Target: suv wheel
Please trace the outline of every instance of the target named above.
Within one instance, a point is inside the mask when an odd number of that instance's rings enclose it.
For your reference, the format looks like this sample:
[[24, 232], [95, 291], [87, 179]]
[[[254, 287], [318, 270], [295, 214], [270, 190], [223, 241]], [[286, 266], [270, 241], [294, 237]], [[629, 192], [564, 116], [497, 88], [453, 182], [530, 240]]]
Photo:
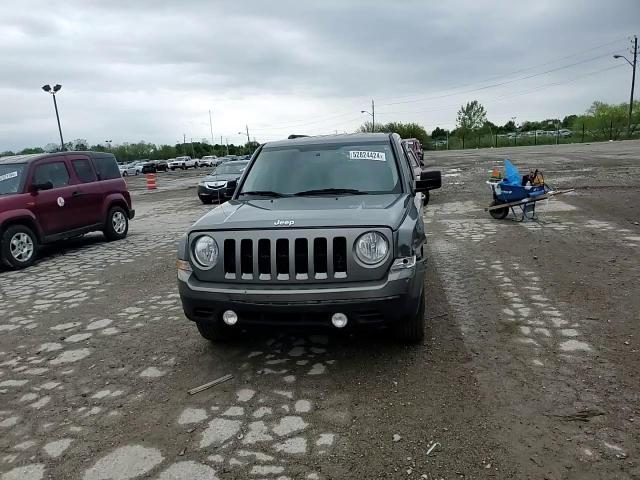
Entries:
[[109, 241], [118, 240], [125, 238], [128, 232], [128, 218], [127, 214], [123, 208], [118, 206], [110, 208], [107, 218], [104, 234]]
[[123, 171], [122, 175], [123, 177], [127, 177], [128, 175], [127, 171], [125, 171], [127, 170]]
[[215, 322], [196, 322], [198, 330], [201, 336], [206, 339], [213, 342], [224, 341], [233, 339], [236, 335], [238, 329], [231, 328], [219, 321]]
[[11, 268], [18, 269], [27, 267], [33, 264], [37, 256], [38, 248], [38, 243], [37, 238], [33, 231], [28, 227], [23, 225], [15, 225], [7, 228], [2, 236], [0, 244], [0, 259]]
[[396, 327], [395, 334], [397, 339], [404, 344], [419, 344], [424, 340], [425, 332], [425, 295], [423, 289], [421, 296], [420, 302], [417, 313], [412, 317], [401, 320]]

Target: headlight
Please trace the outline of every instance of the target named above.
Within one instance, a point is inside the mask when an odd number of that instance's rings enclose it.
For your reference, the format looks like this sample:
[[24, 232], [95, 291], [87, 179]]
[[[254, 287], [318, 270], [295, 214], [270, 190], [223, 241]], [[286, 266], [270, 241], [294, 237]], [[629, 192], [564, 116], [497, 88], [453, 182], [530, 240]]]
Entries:
[[198, 185], [199, 186], [205, 186], [205, 181], [203, 180], [199, 182]]
[[207, 269], [213, 268], [217, 262], [219, 251], [216, 241], [210, 235], [202, 235], [193, 243], [193, 256], [200, 267]]
[[389, 253], [389, 246], [388, 242], [384, 236], [377, 232], [372, 231], [362, 234], [356, 241], [355, 250], [358, 259], [367, 265], [374, 265], [383, 262], [387, 257]]

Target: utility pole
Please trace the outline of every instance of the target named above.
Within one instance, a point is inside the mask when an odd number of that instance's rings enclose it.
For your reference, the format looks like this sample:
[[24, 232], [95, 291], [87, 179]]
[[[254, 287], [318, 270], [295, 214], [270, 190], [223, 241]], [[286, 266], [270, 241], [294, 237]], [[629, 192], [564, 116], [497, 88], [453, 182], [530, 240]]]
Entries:
[[191, 137], [190, 141], [191, 141], [192, 158], [195, 158], [195, 153], [193, 144], [193, 140]]
[[229, 148], [228, 137], [226, 137], [226, 147], [227, 157], [229, 154]]
[[212, 149], [214, 144], [215, 143], [214, 140], [212, 125], [212, 120], [211, 111], [209, 108], [209, 113], [210, 127], [210, 131], [212, 143]]
[[248, 143], [251, 143], [248, 127], [248, 125], [246, 125], [246, 129], [247, 139]]
[[629, 110], [628, 129], [628, 135], [631, 136], [631, 127], [633, 107], [635, 82], [637, 62], [638, 44], [637, 35], [634, 35], [633, 58], [633, 63], [632, 67], [633, 71], [632, 76], [632, 82], [631, 89]]
[[634, 35], [632, 43], [633, 43], [631, 54], [633, 55], [633, 61], [631, 61], [624, 56], [617, 54], [612, 57], [616, 59], [623, 58], [632, 68], [632, 78], [630, 98], [629, 106], [628, 127], [628, 134], [630, 137], [631, 131], [632, 116], [633, 110], [634, 92], [636, 72], [638, 48], [637, 35]]
[[372, 132], [375, 133], [375, 106], [373, 98], [371, 102], [372, 108]]

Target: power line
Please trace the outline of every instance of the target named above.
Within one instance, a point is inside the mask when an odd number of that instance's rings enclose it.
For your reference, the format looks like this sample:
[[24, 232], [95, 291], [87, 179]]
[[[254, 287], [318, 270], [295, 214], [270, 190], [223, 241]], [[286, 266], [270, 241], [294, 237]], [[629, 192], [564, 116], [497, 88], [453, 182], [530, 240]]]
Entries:
[[[555, 86], [573, 82], [579, 79], [625, 66], [623, 65], [616, 65], [607, 68], [596, 70], [564, 80], [559, 82], [555, 82], [539, 86], [532, 89], [505, 95], [503, 95], [485, 100], [482, 101], [483, 104], [489, 104], [492, 102], [521, 96]], [[458, 107], [459, 103], [444, 105], [439, 105], [431, 108], [427, 108], [416, 110], [395, 111], [391, 110], [378, 113], [382, 115], [399, 114], [404, 114], [430, 112], [441, 111], [451, 108]]]
[[[409, 103], [414, 103], [472, 93], [498, 87], [533, 78], [580, 65], [594, 61], [611, 55], [616, 52], [611, 52], [606, 54], [600, 55], [568, 64], [559, 66], [548, 70], [472, 89], [453, 93], [446, 94], [413, 99], [399, 102], [383, 103], [378, 105], [387, 106], [399, 105]], [[270, 126], [265, 125], [266, 128], [255, 128], [256, 132], [261, 132], [265, 136], [266, 132], [293, 129], [312, 126], [325, 123], [352, 114], [354, 110], [346, 110], [341, 113], [320, 117], [312, 121], [287, 125]], [[466, 85], [473, 85], [493, 79], [512, 75], [550, 64], [608, 46], [622, 41], [619, 39], [614, 41], [603, 44], [568, 55], [559, 58], [551, 61], [518, 70], [505, 75], [495, 76], [478, 82], [474, 82]], [[396, 113], [419, 113], [425, 111], [436, 111], [433, 109], [420, 110], [400, 112], [380, 112], [381, 114]], [[360, 118], [360, 116], [355, 118], [332, 124], [337, 126], [352, 122]], [[586, 76], [613, 68], [606, 69], [588, 73]], [[533, 92], [548, 87], [543, 86], [530, 91]], [[407, 98], [405, 97], [382, 97], [385, 98]], [[445, 110], [448, 106], [438, 107]], [[550, 84], [547, 86], [554, 86], [555, 84]], [[559, 84], [567, 82], [560, 82]], [[511, 98], [511, 96], [504, 98]]]
[[618, 52], [610, 52], [605, 54], [594, 57], [558, 67], [541, 72], [505, 81], [459, 92], [435, 96], [419, 98], [404, 101], [381, 104], [383, 106], [387, 106], [419, 102], [471, 93], [497, 87], [502, 86], [540, 76], [594, 61], [603, 58], [610, 56]]
[[[548, 65], [593, 51], [626, 40], [626, 36], [625, 38], [619, 38], [613, 41], [602, 44], [561, 57], [546, 62], [507, 73], [497, 75], [480, 80], [461, 85], [459, 86], [441, 90], [443, 92], [459, 89], [493, 80], [499, 78], [507, 77], [537, 68]], [[383, 97], [378, 97], [378, 100], [383, 100], [407, 98], [413, 97], [416, 95], [407, 95], [403, 96]], [[438, 93], [437, 91], [433, 93]]]
[[[551, 64], [590, 52], [626, 40], [625, 37], [589, 48], [545, 62], [513, 71], [508, 73], [493, 76], [456, 87], [443, 90], [439, 92], [447, 92], [501, 78], [509, 77], [513, 75]], [[349, 109], [337, 114], [333, 114], [321, 117], [313, 121], [300, 123], [295, 121], [290, 125], [280, 126], [265, 124], [256, 124], [263, 127], [254, 128], [257, 132], [264, 131], [297, 128], [313, 125], [352, 114], [353, 110]], [[390, 97], [378, 97], [378, 100], [383, 100], [409, 98], [414, 96], [394, 96]], [[428, 99], [441, 98], [466, 93], [471, 93], [471, 91], [448, 94], [441, 97], [428, 97]], [[385, 103], [378, 104], [383, 106], [413, 102], [415, 100], [407, 100], [403, 102]], [[588, 60], [567, 66], [561, 68], [565, 68], [589, 61], [593, 61], [593, 59]], [[601, 58], [610, 54], [595, 57], [595, 59]], [[480, 89], [494, 88], [487, 86]], [[542, 75], [546, 73], [543, 72], [537, 75]], [[517, 81], [520, 79], [516, 79], [512, 81]], [[555, 72], [555, 69], [550, 70]]]

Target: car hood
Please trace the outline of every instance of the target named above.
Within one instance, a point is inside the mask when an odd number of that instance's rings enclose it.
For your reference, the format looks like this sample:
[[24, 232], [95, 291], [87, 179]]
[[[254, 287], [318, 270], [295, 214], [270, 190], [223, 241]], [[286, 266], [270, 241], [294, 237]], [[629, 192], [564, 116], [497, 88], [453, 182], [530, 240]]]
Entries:
[[241, 175], [242, 174], [221, 174], [217, 175], [209, 175], [204, 178], [205, 183], [206, 182], [225, 181], [229, 181], [238, 179]]
[[412, 197], [406, 194], [364, 195], [296, 197], [273, 199], [256, 199], [244, 201], [232, 200], [212, 210], [196, 222], [192, 228], [193, 231], [209, 230], [290, 228], [365, 226], [384, 226], [396, 229], [402, 220]]

